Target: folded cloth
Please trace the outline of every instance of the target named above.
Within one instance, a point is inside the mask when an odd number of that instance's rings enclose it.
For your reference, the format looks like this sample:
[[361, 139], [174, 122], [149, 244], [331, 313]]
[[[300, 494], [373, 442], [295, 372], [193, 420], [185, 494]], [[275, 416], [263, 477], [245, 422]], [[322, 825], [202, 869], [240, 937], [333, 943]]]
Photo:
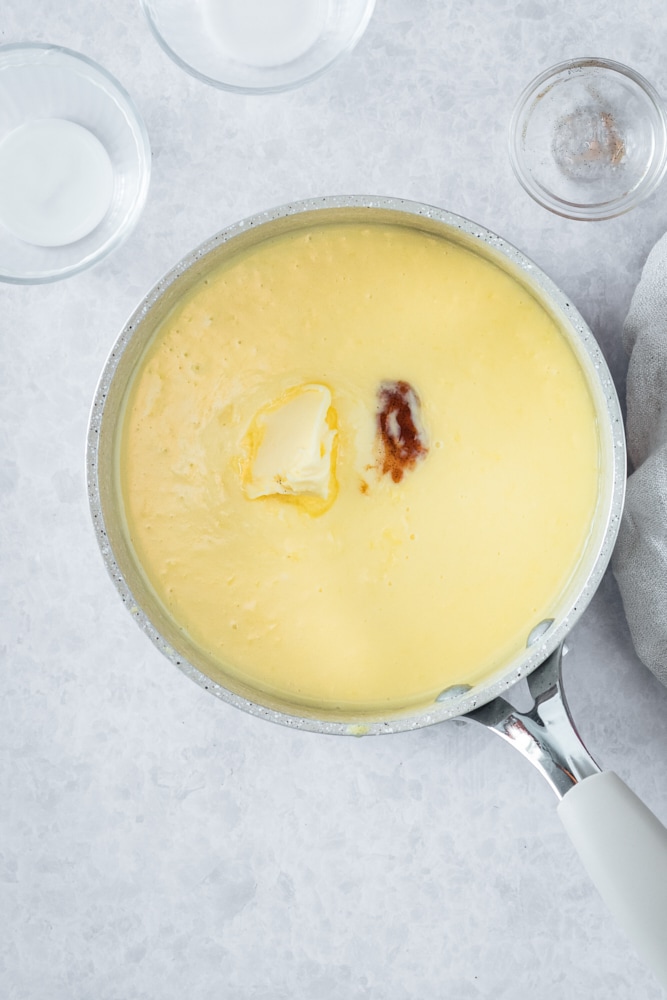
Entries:
[[663, 684], [667, 684], [667, 233], [658, 242], [649, 255], [633, 297], [623, 330], [623, 343], [629, 355], [627, 386], [627, 435], [629, 459], [634, 470], [628, 480], [625, 507], [612, 563], [637, 654]]

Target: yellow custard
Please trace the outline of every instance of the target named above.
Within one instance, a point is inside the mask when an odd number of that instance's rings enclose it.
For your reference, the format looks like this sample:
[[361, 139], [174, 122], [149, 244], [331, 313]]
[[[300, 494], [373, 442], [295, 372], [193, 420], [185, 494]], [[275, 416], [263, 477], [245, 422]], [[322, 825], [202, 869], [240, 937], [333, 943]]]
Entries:
[[[118, 467], [128, 535], [141, 567], [164, 607], [195, 644], [231, 675], [293, 703], [356, 712], [392, 712], [427, 702], [451, 685], [477, 683], [525, 647], [530, 630], [553, 612], [584, 550], [598, 499], [599, 443], [594, 407], [581, 367], [553, 319], [521, 284], [493, 263], [450, 241], [396, 225], [343, 223], [315, 226], [267, 240], [213, 270], [173, 310], [154, 335], [134, 375], [126, 400], [118, 451]], [[395, 476], [382, 458], [378, 411], [387, 385], [406, 385], [418, 423], [422, 452]]]

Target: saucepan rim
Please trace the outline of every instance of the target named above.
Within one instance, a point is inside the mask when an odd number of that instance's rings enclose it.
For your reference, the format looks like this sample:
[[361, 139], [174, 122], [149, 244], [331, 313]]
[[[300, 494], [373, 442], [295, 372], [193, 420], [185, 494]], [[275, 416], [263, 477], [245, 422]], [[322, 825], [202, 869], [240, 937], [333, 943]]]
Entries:
[[[86, 461], [89, 501], [95, 532], [105, 565], [121, 598], [137, 623], [169, 661], [202, 687], [224, 701], [256, 717], [296, 729], [336, 735], [375, 735], [413, 730], [465, 714], [506, 691], [542, 663], [564, 639], [589, 604], [606, 571], [617, 536], [624, 500], [626, 472], [625, 436], [622, 415], [614, 384], [598, 343], [580, 314], [554, 282], [521, 251], [483, 226], [441, 208], [397, 198], [362, 196], [328, 196], [292, 202], [251, 216], [226, 227], [186, 255], [150, 291], [129, 318], [107, 358], [94, 395], [88, 428]], [[399, 713], [366, 715], [318, 713], [309, 706], [294, 706], [302, 715], [259, 690], [249, 698], [217, 682], [191, 663], [183, 651], [167, 640], [138, 601], [118, 563], [109, 536], [106, 512], [99, 479], [106, 457], [101, 452], [102, 436], [113, 432], [104, 425], [110, 390], [122, 359], [141, 325], [177, 281], [192, 269], [198, 269], [211, 253], [243, 234], [258, 230], [271, 234], [271, 224], [295, 217], [305, 225], [317, 222], [319, 212], [340, 210], [341, 215], [358, 209], [360, 217], [395, 215], [395, 222], [422, 220], [425, 227], [464, 241], [464, 245], [482, 247], [481, 254], [513, 272], [560, 319], [598, 397], [596, 404], [598, 420], [606, 422], [600, 433], [607, 441], [601, 476], [605, 489], [596, 518], [598, 538], [586, 560], [587, 574], [563, 613], [546, 624], [517, 662], [516, 658], [486, 682], [470, 689], [454, 688], [441, 694], [434, 703]]]

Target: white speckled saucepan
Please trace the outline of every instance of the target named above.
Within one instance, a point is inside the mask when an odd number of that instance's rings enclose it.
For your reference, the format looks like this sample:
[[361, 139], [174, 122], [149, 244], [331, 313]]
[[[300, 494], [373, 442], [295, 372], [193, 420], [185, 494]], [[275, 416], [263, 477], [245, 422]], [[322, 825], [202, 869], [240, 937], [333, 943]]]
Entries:
[[[612, 772], [602, 772], [579, 741], [561, 692], [560, 657], [564, 638], [586, 608], [608, 565], [619, 525], [625, 486], [625, 440], [621, 413], [611, 376], [595, 339], [577, 311], [550, 279], [519, 251], [483, 227], [437, 208], [396, 199], [364, 197], [329, 197], [296, 203], [267, 211], [230, 226], [185, 257], [149, 293], [124, 327], [104, 367], [92, 406], [87, 449], [89, 496], [95, 529], [104, 561], [129, 612], [166, 657], [206, 690], [253, 715], [291, 727], [322, 733], [353, 735], [395, 733], [462, 716], [486, 725], [518, 748], [539, 769], [561, 800], [558, 811], [597, 886], [648, 962], [667, 986], [667, 955], [662, 932], [667, 923], [667, 830]], [[511, 274], [539, 300], [558, 323], [583, 369], [595, 407], [601, 448], [599, 503], [585, 550], [552, 615], [527, 637], [527, 647], [488, 679], [471, 688], [460, 686], [443, 691], [431, 704], [386, 717], [347, 716], [281, 700], [249, 686], [209, 659], [165, 611], [145, 582], [125, 534], [118, 500], [116, 468], [116, 435], [127, 385], [150, 337], [173, 306], [205, 273], [227, 258], [270, 237], [312, 225], [345, 221], [396, 223], [445, 238], [472, 250]], [[502, 695], [525, 676], [535, 702], [530, 712], [517, 712]]]

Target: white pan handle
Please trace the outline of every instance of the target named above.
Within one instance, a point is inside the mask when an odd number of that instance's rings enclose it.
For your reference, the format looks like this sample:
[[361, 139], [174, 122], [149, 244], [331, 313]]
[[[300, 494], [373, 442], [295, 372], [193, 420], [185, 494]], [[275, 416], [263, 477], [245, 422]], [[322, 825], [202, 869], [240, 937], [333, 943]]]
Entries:
[[528, 678], [528, 685], [535, 702], [528, 711], [520, 712], [500, 696], [464, 716], [488, 728], [516, 748], [540, 771], [560, 800], [558, 813], [595, 885], [640, 955], [667, 990], [667, 829], [614, 773], [601, 771], [582, 743], [569, 713], [561, 679], [561, 649], [556, 649]]
[[559, 803], [558, 814], [595, 886], [640, 955], [652, 970], [663, 987], [667, 988], [667, 829], [614, 772], [604, 771], [590, 776], [572, 786]]

